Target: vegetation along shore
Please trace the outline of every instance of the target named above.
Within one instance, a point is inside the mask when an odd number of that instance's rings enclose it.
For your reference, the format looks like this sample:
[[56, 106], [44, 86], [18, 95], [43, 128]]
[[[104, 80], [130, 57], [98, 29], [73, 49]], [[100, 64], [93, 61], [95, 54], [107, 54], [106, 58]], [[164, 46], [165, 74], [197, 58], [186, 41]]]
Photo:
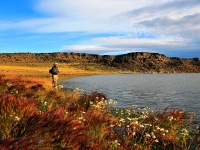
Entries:
[[23, 53], [25, 54], [0, 54], [1, 67], [0, 84], [0, 149], [6, 150], [19, 149], [28, 149], [35, 150], [42, 149], [55, 150], [59, 149], [88, 150], [163, 150], [198, 150], [200, 147], [200, 127], [193, 128], [193, 120], [194, 114], [182, 110], [178, 110], [171, 108], [167, 108], [163, 111], [154, 111], [148, 108], [138, 108], [133, 105], [132, 108], [125, 108], [121, 109], [115, 108], [116, 101], [109, 99], [102, 93], [95, 92], [91, 93], [82, 93], [79, 91], [69, 91], [53, 88], [51, 84], [51, 77], [48, 71], [54, 62], [58, 62], [61, 74], [60, 78], [66, 78], [76, 76], [98, 74], [121, 73], [151, 73], [200, 72], [200, 63], [198, 58], [185, 59], [173, 58], [168, 58], [161, 54], [141, 53], [134, 53], [118, 56], [102, 56], [85, 54], [63, 53], [41, 54]]

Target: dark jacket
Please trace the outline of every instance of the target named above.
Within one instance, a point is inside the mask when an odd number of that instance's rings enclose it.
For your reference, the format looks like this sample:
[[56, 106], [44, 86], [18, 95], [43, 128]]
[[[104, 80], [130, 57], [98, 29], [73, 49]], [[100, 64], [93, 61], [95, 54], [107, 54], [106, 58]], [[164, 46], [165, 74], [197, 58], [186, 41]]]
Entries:
[[57, 66], [53, 66], [52, 69], [52, 75], [56, 75], [59, 74], [59, 70]]

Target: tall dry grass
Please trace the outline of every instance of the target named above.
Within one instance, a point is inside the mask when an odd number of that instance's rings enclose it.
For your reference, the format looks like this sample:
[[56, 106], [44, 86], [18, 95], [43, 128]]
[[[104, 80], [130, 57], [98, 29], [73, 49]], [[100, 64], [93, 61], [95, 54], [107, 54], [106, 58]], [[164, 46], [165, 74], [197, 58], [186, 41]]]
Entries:
[[169, 109], [169, 108], [164, 111], [155, 112], [150, 109], [141, 109], [134, 107], [125, 109], [119, 109], [115, 108], [116, 101], [111, 100], [107, 100], [104, 94], [96, 92], [90, 94], [77, 92], [64, 91], [61, 89], [54, 89], [47, 83], [45, 79], [38, 80], [33, 78], [15, 77], [10, 77], [0, 76], [0, 149], [4, 150], [24, 149], [37, 150], [49, 149], [47, 150], [60, 149], [87, 150], [142, 150], [195, 150], [199, 149], [199, 131], [191, 129], [193, 114], [181, 110]]

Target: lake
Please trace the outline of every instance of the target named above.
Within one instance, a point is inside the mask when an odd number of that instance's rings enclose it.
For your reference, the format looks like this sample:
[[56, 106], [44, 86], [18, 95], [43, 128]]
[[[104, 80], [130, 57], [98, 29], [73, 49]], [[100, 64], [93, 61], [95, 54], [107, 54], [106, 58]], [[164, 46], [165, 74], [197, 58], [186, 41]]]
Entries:
[[184, 109], [185, 111], [194, 112], [196, 113], [196, 118], [199, 122], [200, 120], [200, 73], [187, 73], [183, 74], [125, 74], [99, 75], [79, 77], [69, 79], [65, 81], [64, 88], [71, 89], [80, 88], [84, 90], [84, 92], [90, 93], [95, 91], [106, 94], [107, 99], [117, 100], [118, 104], [115, 107], [132, 107], [132, 105], [136, 105], [138, 107], [149, 107], [155, 110], [163, 110], [167, 107], [172, 107], [178, 109]]

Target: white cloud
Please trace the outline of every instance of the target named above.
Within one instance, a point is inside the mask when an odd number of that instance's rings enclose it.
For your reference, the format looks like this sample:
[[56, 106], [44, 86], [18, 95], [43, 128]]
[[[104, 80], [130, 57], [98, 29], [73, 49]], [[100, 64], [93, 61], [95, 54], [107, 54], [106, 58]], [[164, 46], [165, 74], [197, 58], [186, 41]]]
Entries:
[[147, 6], [160, 1], [160, 0], [149, 1], [147, 0], [140, 1], [126, 0], [83, 0], [85, 1], [79, 0], [56, 0], [58, 1], [52, 0], [41, 0], [36, 8], [36, 10], [46, 14], [54, 18], [55, 23], [50, 26], [47, 26], [46, 30], [49, 29], [49, 31], [58, 31], [58, 27], [60, 31], [71, 31], [78, 30], [102, 32], [132, 32], [132, 23], [128, 20], [120, 20], [119, 15], [131, 10], [142, 7]]
[[[104, 20], [114, 15], [125, 12], [132, 9], [137, 8], [143, 7], [145, 5], [152, 4], [152, 2], [145, 0], [142, 1], [124, 0], [83, 0], [56, 0], [58, 1], [52, 0], [41, 0], [37, 8], [40, 11], [45, 12], [45, 13], [57, 16], [66, 16], [66, 18], [75, 19], [96, 19], [94, 20], [102, 19]], [[153, 2], [157, 2], [160, 0], [156, 0]]]
[[119, 53], [124, 52], [143, 51], [155, 52], [164, 51], [168, 49], [168, 51], [173, 50], [180, 50], [180, 49], [184, 50], [188, 50], [186, 46], [188, 41], [186, 39], [178, 37], [173, 37], [154, 39], [150, 39], [146, 38], [140, 39], [140, 38], [120, 37], [105, 37], [101, 38], [96, 38], [91, 41], [87, 41], [86, 43], [90, 43], [90, 45], [83, 45], [85, 44], [79, 45], [67, 46], [63, 47], [64, 51], [82, 52], [93, 53], [102, 53], [117, 52]]
[[[1, 29], [6, 28], [17, 28], [28, 29], [29, 31], [46, 32], [62, 32], [81, 31], [104, 32], [134, 32], [146, 30], [152, 32], [153, 27], [157, 34], [163, 34], [165, 30], [158, 28], [162, 26], [162, 27], [171, 31], [172, 32], [167, 31], [169, 34], [174, 32], [168, 26], [169, 21], [177, 26], [183, 26], [187, 22], [183, 22], [177, 21], [185, 18], [189, 20], [192, 15], [200, 13], [200, 0], [173, 0], [175, 1], [157, 0], [152, 1], [146, 0], [137, 1], [131, 0], [84, 0], [84, 2], [81, 0], [40, 0], [36, 6], [36, 10], [41, 12], [47, 14], [48, 17], [44, 18], [39, 18], [24, 20], [16, 22], [10, 22], [10, 24], [0, 26]], [[190, 24], [193, 25], [198, 26], [194, 20], [190, 20]]]
[[30, 18], [26, 20], [3, 22], [0, 25], [0, 30], [13, 29], [18, 29], [30, 32], [42, 33], [73, 32], [85, 32], [88, 36], [93, 35], [96, 33], [104, 33], [106, 37], [92, 37], [75, 42], [73, 44], [65, 46], [61, 45], [65, 50], [71, 50], [75, 52], [94, 51], [94, 52], [125, 51], [133, 51], [137, 49], [144, 50], [177, 50], [190, 50], [190, 48], [197, 50], [200, 45], [199, 41], [200, 39], [200, 0], [136, 0], [66, 0], [38, 0], [34, 10], [46, 15], [46, 17], [34, 18]]

